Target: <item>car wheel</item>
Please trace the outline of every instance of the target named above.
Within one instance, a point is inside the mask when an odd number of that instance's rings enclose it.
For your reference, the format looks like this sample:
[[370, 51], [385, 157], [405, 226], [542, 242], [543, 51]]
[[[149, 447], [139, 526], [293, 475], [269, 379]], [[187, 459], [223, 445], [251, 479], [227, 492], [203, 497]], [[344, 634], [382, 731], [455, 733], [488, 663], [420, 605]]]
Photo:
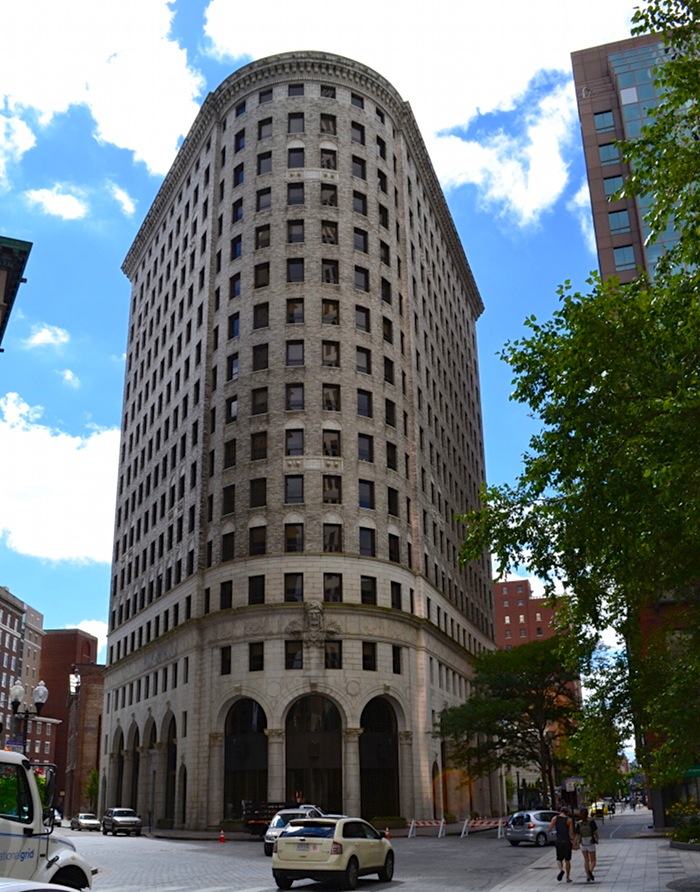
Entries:
[[547, 842], [547, 835], [543, 832], [541, 832], [536, 835], [535, 841], [535, 845], [539, 847], [545, 846]]
[[510, 845], [516, 847], [520, 844], [520, 841], [518, 840], [509, 840]]
[[265, 856], [271, 857], [272, 855], [273, 849], [273, 845], [265, 843], [264, 846], [264, 852]]
[[358, 862], [353, 856], [348, 863], [344, 874], [342, 887], [347, 890], [352, 890], [356, 889], [358, 881], [359, 869]]
[[379, 870], [378, 875], [380, 881], [385, 882], [389, 882], [392, 880], [394, 872], [394, 856], [392, 851], [387, 854], [383, 868]]
[[275, 872], [273, 872], [273, 878], [278, 888], [283, 890], [287, 890], [291, 888], [292, 884], [292, 880], [286, 877]]

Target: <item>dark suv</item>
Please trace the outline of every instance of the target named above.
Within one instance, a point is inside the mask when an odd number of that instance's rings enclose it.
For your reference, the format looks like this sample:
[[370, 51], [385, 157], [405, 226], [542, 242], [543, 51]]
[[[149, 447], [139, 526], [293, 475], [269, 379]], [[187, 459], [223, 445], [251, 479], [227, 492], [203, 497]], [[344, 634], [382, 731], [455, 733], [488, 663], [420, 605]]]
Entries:
[[110, 831], [114, 837], [119, 833], [123, 833], [126, 835], [133, 833], [137, 836], [141, 836], [142, 824], [141, 819], [132, 808], [109, 808], [105, 813], [102, 820], [102, 834], [107, 835]]

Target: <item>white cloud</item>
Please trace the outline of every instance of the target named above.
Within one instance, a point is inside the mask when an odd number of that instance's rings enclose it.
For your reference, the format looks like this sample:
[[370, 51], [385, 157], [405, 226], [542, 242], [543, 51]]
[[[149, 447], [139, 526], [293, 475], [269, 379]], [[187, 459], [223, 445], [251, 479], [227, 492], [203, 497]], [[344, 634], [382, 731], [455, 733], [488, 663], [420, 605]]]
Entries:
[[10, 164], [18, 162], [23, 154], [35, 145], [36, 139], [28, 125], [18, 117], [9, 117], [0, 115], [0, 188], [5, 188], [7, 184], [7, 169]]
[[584, 182], [567, 204], [567, 208], [578, 220], [586, 246], [592, 255], [596, 256], [597, 251], [593, 223], [590, 200], [590, 194], [587, 182]]
[[42, 408], [29, 406], [17, 393], [9, 393], [0, 399], [0, 454], [3, 458], [0, 468], [0, 533], [9, 549], [21, 554], [53, 561], [109, 562], [111, 558], [119, 440], [119, 429], [92, 431], [84, 436], [74, 436], [41, 424]]
[[30, 204], [38, 205], [44, 213], [70, 220], [80, 219], [86, 216], [89, 210], [88, 204], [79, 195], [81, 191], [72, 186], [73, 192], [78, 192], [78, 195], [66, 191], [67, 187], [61, 184], [56, 184], [50, 189], [42, 189], [28, 190], [24, 194]]
[[125, 216], [130, 217], [134, 215], [136, 208], [136, 202], [126, 191], [114, 183], [109, 182], [108, 187], [110, 193], [120, 206]]
[[66, 330], [58, 327], [46, 324], [32, 326], [31, 335], [23, 342], [25, 347], [30, 348], [50, 346], [60, 347], [66, 344], [70, 341], [70, 335]]
[[58, 372], [62, 379], [65, 384], [70, 387], [74, 389], [80, 388], [81, 384], [80, 379], [69, 369], [65, 369]]
[[24, 0], [3, 10], [3, 52], [0, 56], [0, 83], [7, 107], [12, 113], [26, 115], [34, 127], [48, 125], [54, 116], [77, 104], [87, 105], [95, 122], [95, 138], [133, 152], [136, 159], [144, 162], [152, 173], [164, 173], [170, 167], [180, 136], [188, 130], [198, 110], [197, 99], [203, 89], [203, 78], [188, 66], [185, 52], [169, 36], [174, 4], [168, 0], [122, 0], [118, 3], [96, 3], [92, 0]]
[[79, 629], [87, 633], [92, 635], [98, 639], [97, 663], [105, 663], [108, 626], [106, 622], [98, 620], [83, 620], [76, 625], [67, 625], [66, 629]]
[[[266, 55], [302, 49], [324, 50], [353, 58], [383, 74], [411, 105], [443, 186], [475, 182], [488, 204], [496, 204], [522, 224], [534, 223], [562, 194], [568, 181], [565, 151], [571, 138], [579, 139], [572, 87], [561, 87], [562, 76], [571, 77], [570, 51], [629, 36], [630, 0], [589, 0], [585, 4], [553, 3], [549, 0], [500, 0], [487, 6], [466, 0], [433, 0], [428, 9], [420, 0], [404, 0], [398, 13], [394, 4], [355, 0], [352, 14], [330, 20], [326, 1], [305, 0], [303, 16], [285, 0], [267, 0], [264, 29], [255, 16], [241, 16], [239, 5], [228, 0], [210, 0], [205, 27], [213, 55], [220, 59], [260, 58]], [[512, 138], [503, 131], [480, 145], [471, 137], [437, 135], [469, 126], [481, 114], [514, 110], [543, 71], [559, 72], [559, 84], [527, 112], [527, 132]], [[517, 127], [521, 111], [510, 123]]]

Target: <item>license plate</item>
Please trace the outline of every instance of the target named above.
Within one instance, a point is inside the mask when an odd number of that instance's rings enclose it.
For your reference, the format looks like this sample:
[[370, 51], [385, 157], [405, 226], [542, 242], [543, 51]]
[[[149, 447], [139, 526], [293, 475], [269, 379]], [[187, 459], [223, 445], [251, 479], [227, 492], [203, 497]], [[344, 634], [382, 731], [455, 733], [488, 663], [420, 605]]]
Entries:
[[301, 843], [297, 843], [297, 851], [308, 851], [309, 849], [309, 844], [305, 842], [299, 842]]

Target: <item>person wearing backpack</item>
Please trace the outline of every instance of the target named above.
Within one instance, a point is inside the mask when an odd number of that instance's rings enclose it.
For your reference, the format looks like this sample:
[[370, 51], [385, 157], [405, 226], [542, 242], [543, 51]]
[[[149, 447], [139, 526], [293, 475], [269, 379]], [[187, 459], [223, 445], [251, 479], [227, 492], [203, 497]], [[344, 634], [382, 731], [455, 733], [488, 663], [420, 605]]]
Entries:
[[596, 820], [589, 818], [589, 812], [587, 808], [581, 808], [581, 818], [576, 827], [576, 831], [584, 861], [584, 866], [587, 878], [587, 882], [594, 882], [594, 870], [596, 866], [596, 848], [599, 841], [598, 830]]

